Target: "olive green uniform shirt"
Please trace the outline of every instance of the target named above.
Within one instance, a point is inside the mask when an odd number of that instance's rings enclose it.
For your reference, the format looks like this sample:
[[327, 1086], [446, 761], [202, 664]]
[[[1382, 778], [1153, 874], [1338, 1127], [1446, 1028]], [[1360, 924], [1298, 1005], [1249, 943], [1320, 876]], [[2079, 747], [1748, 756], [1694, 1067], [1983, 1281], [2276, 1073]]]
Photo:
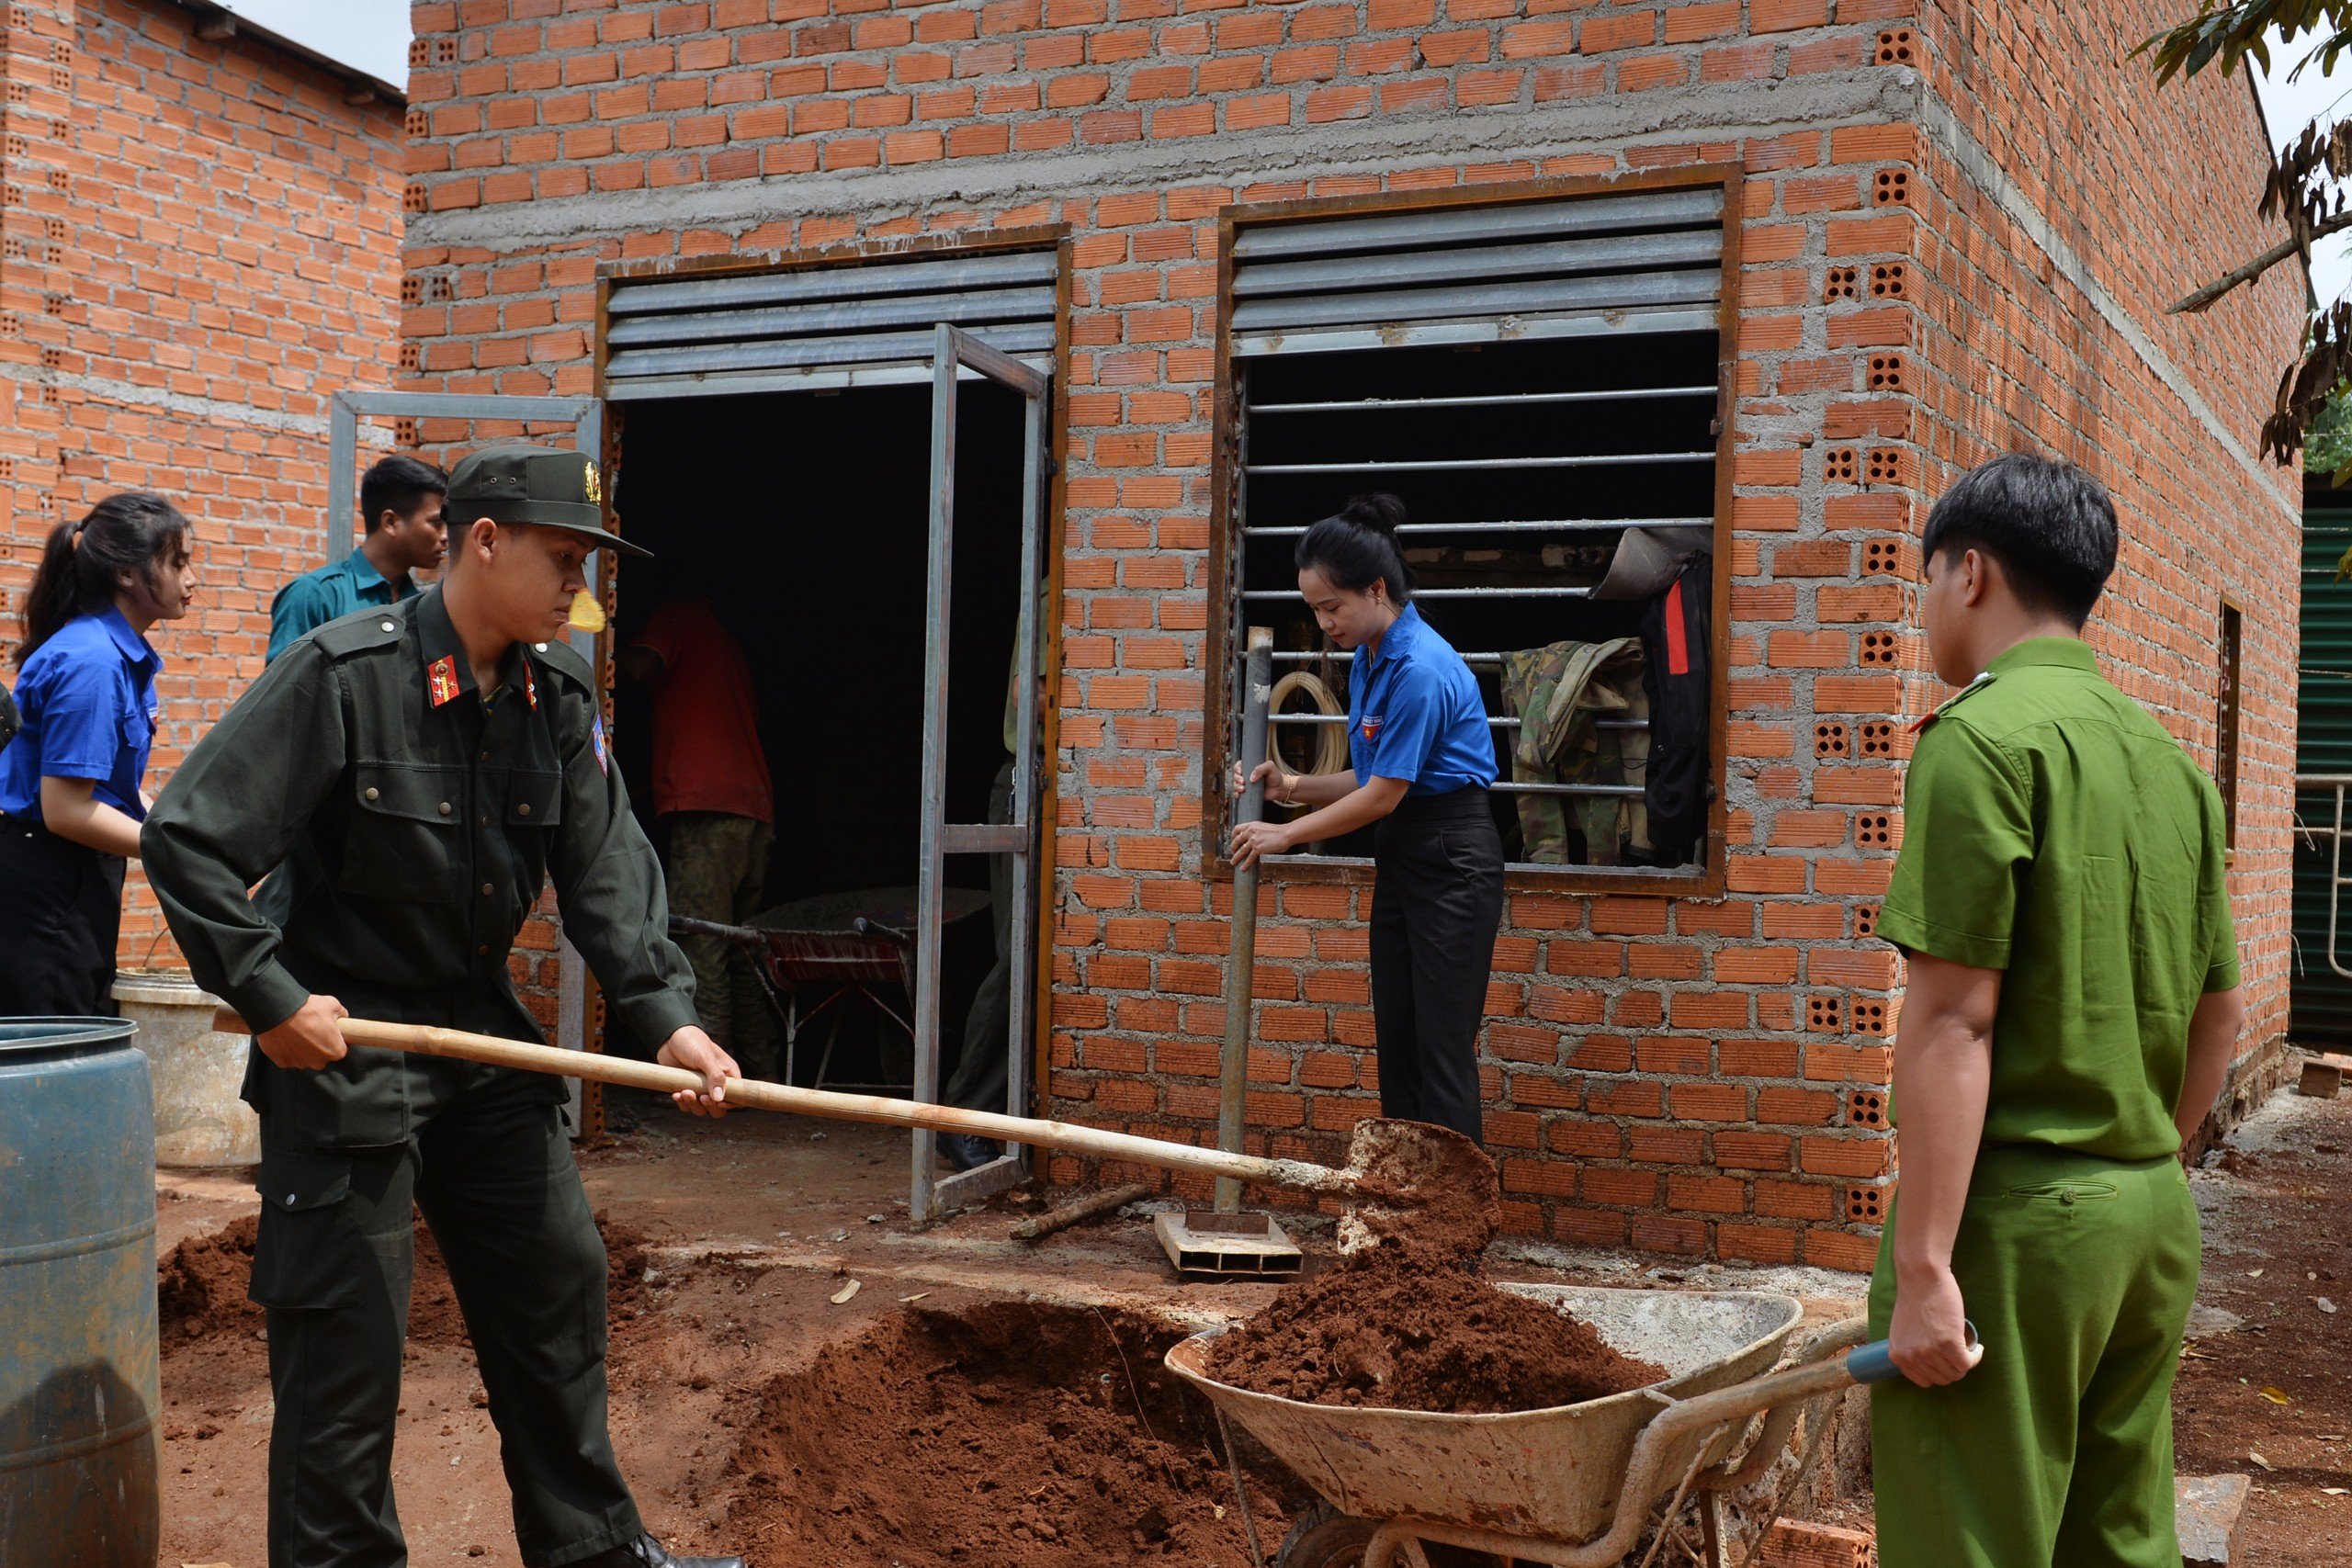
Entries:
[[[494, 692], [481, 694], [437, 589], [328, 626], [285, 651], [189, 755], [160, 796], [141, 837], [145, 867], [195, 978], [262, 1030], [284, 1021], [313, 993], [335, 995], [355, 1016], [542, 1041], [541, 1030], [509, 979], [509, 951], [551, 876], [568, 936], [595, 972], [610, 1005], [637, 1037], [658, 1042], [695, 1021], [691, 968], [669, 937], [662, 873], [607, 754], [590, 669], [561, 642], [510, 649]], [[356, 1048], [319, 1072], [287, 1072], [253, 1053], [244, 1093], [279, 1136], [317, 1148], [399, 1144], [447, 1097], [512, 1070], [403, 1057], [401, 1053]], [[518, 1075], [560, 1100], [561, 1079]]]
[[1905, 839], [1876, 932], [1903, 950], [2005, 973], [1994, 1032], [1984, 1144], [2042, 1144], [2126, 1161], [2171, 1155], [2179, 1144], [2173, 1116], [2185, 1077], [2188, 1020], [2202, 993], [2233, 987], [2240, 976], [2225, 881], [2225, 827], [2219, 792], [2153, 716], [2101, 678], [2092, 650], [2073, 637], [2030, 639], [1995, 660], [1984, 677], [1939, 709], [1920, 733], [1905, 787]]

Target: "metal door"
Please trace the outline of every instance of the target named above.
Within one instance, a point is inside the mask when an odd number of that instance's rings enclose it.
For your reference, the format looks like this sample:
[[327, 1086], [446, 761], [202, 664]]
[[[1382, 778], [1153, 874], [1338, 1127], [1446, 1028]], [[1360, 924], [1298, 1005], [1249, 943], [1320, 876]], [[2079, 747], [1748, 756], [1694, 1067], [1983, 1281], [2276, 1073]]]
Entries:
[[[362, 417], [570, 423], [573, 430], [572, 447], [602, 461], [603, 403], [594, 398], [385, 391], [339, 391], [331, 398], [329, 498], [323, 558], [332, 563], [352, 549], [351, 523], [356, 509], [357, 423]], [[587, 1049], [586, 966], [579, 952], [564, 937], [560, 947], [560, 986], [556, 1044], [570, 1049]], [[582, 1125], [581, 1082], [570, 1079], [569, 1122], [577, 1137]], [[574, 630], [569, 640], [594, 670], [597, 662], [594, 634]], [[587, 563], [590, 589], [602, 593], [605, 559], [599, 551]]]
[[[915, 953], [914, 1098], [928, 1104], [938, 1101], [944, 863], [947, 854], [1011, 854], [1013, 858], [1009, 992], [1007, 1112], [1025, 1114], [1033, 976], [1037, 721], [1037, 682], [1020, 680], [1011, 818], [1007, 826], [947, 823], [945, 794], [956, 416], [959, 369], [1006, 387], [1024, 398], [1019, 609], [1014, 669], [1035, 671], [1041, 572], [1046, 373], [989, 346], [964, 330], [943, 322], [934, 330], [933, 412], [919, 886]], [[1029, 1150], [1015, 1145], [989, 1164], [941, 1179], [934, 1178], [934, 1134], [920, 1129], [913, 1135], [910, 1216], [917, 1223], [1021, 1181], [1028, 1171]]]

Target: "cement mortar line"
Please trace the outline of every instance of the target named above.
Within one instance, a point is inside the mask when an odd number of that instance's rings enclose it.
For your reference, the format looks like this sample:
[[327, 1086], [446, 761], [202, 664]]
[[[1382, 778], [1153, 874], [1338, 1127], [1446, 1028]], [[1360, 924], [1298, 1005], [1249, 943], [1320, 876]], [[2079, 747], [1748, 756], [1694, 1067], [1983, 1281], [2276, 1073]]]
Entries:
[[1940, 98], [1924, 94], [1918, 105], [1920, 130], [1979, 186], [2083, 295], [2143, 364], [2256, 481], [2259, 490], [2273, 500], [2284, 515], [2300, 525], [2300, 507], [2277, 492], [2261, 463], [2241, 443], [2154, 339], [2091, 273], [2087, 265], [1998, 164], [1992, 153], [1963, 127]]
[[[1018, 206], [1018, 198], [1066, 199], [1078, 191], [1249, 182], [1288, 173], [1267, 168], [1274, 140], [1258, 130], [1126, 143], [1095, 151], [1018, 153], [828, 174], [775, 175], [752, 181], [588, 195], [409, 216], [406, 246], [524, 246], [633, 232], [677, 232], [688, 228], [745, 230], [785, 218], [827, 215], [878, 197], [908, 212], [950, 201]], [[1653, 137], [1681, 142], [1715, 139], [1746, 140], [1905, 118], [1920, 106], [1919, 77], [1911, 69], [1868, 66], [1762, 85], [1751, 82], [1577, 100], [1518, 113], [1407, 121], [1344, 121], [1289, 130], [1283, 152], [1317, 159], [1308, 180], [1387, 175], [1407, 162], [1494, 157], [1530, 162], [1579, 152], [1623, 152], [1627, 142]]]
[[176, 393], [105, 378], [41, 369], [36, 366], [0, 364], [0, 378], [24, 386], [62, 388], [80, 391], [98, 400], [129, 407], [227, 423], [242, 423], [311, 436], [325, 436], [329, 422], [324, 417], [286, 413], [219, 400]]

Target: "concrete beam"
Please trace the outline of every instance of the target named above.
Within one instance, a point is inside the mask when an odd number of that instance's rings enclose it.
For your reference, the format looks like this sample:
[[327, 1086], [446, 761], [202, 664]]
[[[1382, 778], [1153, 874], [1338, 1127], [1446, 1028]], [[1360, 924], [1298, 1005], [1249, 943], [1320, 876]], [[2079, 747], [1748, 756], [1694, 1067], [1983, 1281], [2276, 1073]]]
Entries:
[[788, 217], [856, 210], [894, 215], [949, 205], [1008, 207], [1097, 192], [1203, 184], [1245, 184], [1294, 177], [1330, 179], [1457, 161], [1533, 161], [1582, 152], [1614, 152], [1643, 141], [1732, 141], [1913, 118], [1922, 99], [1919, 77], [1908, 68], [1870, 67], [1767, 82], [1730, 84], [1564, 101], [1521, 112], [1481, 111], [1423, 118], [1345, 121], [1272, 134], [1253, 131], [1092, 148], [564, 197], [408, 216], [407, 243], [512, 249], [623, 234], [700, 229], [737, 232]]

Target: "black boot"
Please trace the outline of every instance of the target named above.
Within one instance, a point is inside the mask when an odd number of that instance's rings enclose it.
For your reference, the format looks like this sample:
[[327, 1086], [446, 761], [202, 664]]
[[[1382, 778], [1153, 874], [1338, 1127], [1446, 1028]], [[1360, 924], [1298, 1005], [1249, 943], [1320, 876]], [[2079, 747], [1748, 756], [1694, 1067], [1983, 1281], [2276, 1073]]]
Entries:
[[646, 1533], [630, 1542], [582, 1561], [574, 1568], [745, 1568], [744, 1559], [739, 1555], [718, 1557], [678, 1557], [668, 1552], [651, 1534]]
[[995, 1141], [970, 1134], [944, 1133], [938, 1135], [936, 1145], [939, 1153], [959, 1171], [974, 1169], [1001, 1156], [1001, 1145]]

